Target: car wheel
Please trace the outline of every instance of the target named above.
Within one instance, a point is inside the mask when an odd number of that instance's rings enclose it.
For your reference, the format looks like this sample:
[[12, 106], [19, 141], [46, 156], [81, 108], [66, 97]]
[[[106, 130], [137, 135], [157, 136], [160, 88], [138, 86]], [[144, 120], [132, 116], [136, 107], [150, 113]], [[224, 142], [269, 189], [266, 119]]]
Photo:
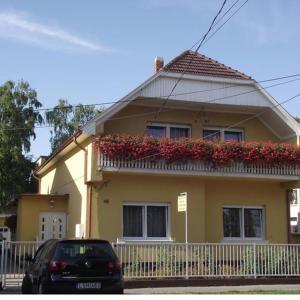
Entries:
[[23, 279], [21, 288], [22, 294], [33, 294], [33, 288], [32, 283], [29, 277], [30, 276], [25, 275], [25, 277]]

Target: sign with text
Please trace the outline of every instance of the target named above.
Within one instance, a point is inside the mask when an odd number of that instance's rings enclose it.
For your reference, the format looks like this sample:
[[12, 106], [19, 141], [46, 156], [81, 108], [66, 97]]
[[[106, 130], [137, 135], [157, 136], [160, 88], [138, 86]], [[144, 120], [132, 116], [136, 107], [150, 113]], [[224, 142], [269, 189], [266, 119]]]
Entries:
[[187, 210], [187, 194], [185, 191], [184, 193], [180, 193], [178, 197], [178, 212], [182, 212]]

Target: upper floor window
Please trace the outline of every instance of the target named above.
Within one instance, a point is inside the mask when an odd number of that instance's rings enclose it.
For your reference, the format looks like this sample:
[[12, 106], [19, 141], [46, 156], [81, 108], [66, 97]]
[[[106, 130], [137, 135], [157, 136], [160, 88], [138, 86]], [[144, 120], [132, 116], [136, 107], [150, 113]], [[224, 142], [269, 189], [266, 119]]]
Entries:
[[203, 138], [204, 140], [217, 141], [233, 141], [242, 142], [244, 139], [244, 134], [243, 130], [239, 129], [235, 129], [217, 128], [204, 128], [203, 131]]
[[147, 126], [147, 135], [152, 136], [159, 138], [163, 138], [163, 137], [175, 139], [184, 138], [190, 137], [191, 133], [191, 131], [190, 126], [186, 125], [176, 124], [165, 124], [153, 123], [149, 123]]

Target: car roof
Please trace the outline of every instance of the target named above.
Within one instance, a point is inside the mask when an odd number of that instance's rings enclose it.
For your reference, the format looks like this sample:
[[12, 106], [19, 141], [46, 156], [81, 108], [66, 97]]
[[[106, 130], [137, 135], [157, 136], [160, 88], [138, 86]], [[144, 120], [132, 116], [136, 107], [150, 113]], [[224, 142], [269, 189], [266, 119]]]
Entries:
[[73, 238], [75, 239], [65, 239], [55, 240], [60, 243], [60, 242], [67, 243], [109, 243], [109, 241], [101, 239], [79, 239]]

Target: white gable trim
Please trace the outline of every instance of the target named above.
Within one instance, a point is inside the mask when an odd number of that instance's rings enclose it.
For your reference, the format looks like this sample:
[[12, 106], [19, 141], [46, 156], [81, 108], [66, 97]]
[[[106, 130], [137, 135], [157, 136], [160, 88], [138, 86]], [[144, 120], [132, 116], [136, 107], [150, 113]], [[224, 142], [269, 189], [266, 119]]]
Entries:
[[[175, 73], [159, 71], [132, 91], [124, 97], [114, 104], [102, 113], [94, 118], [83, 126], [82, 131], [88, 134], [92, 135], [96, 133], [96, 126], [103, 123], [141, 95], [141, 92], [159, 77], [179, 78], [182, 77], [182, 73]], [[258, 93], [259, 91], [271, 104], [272, 109], [282, 120], [286, 124], [295, 132], [295, 135], [300, 135], [300, 124], [265, 90], [257, 83], [253, 80], [227, 79], [229, 78], [214, 77], [185, 74], [184, 77], [185, 80], [206, 81], [224, 83], [236, 84], [252, 86], [256, 88]], [[261, 121], [278, 137], [282, 139], [275, 131], [260, 118]]]
[[82, 131], [87, 133], [90, 134], [95, 134], [96, 132], [96, 126], [99, 124], [104, 122], [112, 116], [128, 105], [129, 103], [137, 98], [142, 90], [144, 88], [147, 86], [158, 77], [159, 77], [161, 72], [158, 72], [152, 76], [124, 97], [104, 111], [104, 112], [94, 118], [88, 122], [83, 126]]
[[295, 133], [295, 135], [300, 135], [300, 125], [277, 101], [264, 89], [257, 83], [255, 83], [255, 85], [260, 91], [272, 104], [272, 110], [289, 126]]

